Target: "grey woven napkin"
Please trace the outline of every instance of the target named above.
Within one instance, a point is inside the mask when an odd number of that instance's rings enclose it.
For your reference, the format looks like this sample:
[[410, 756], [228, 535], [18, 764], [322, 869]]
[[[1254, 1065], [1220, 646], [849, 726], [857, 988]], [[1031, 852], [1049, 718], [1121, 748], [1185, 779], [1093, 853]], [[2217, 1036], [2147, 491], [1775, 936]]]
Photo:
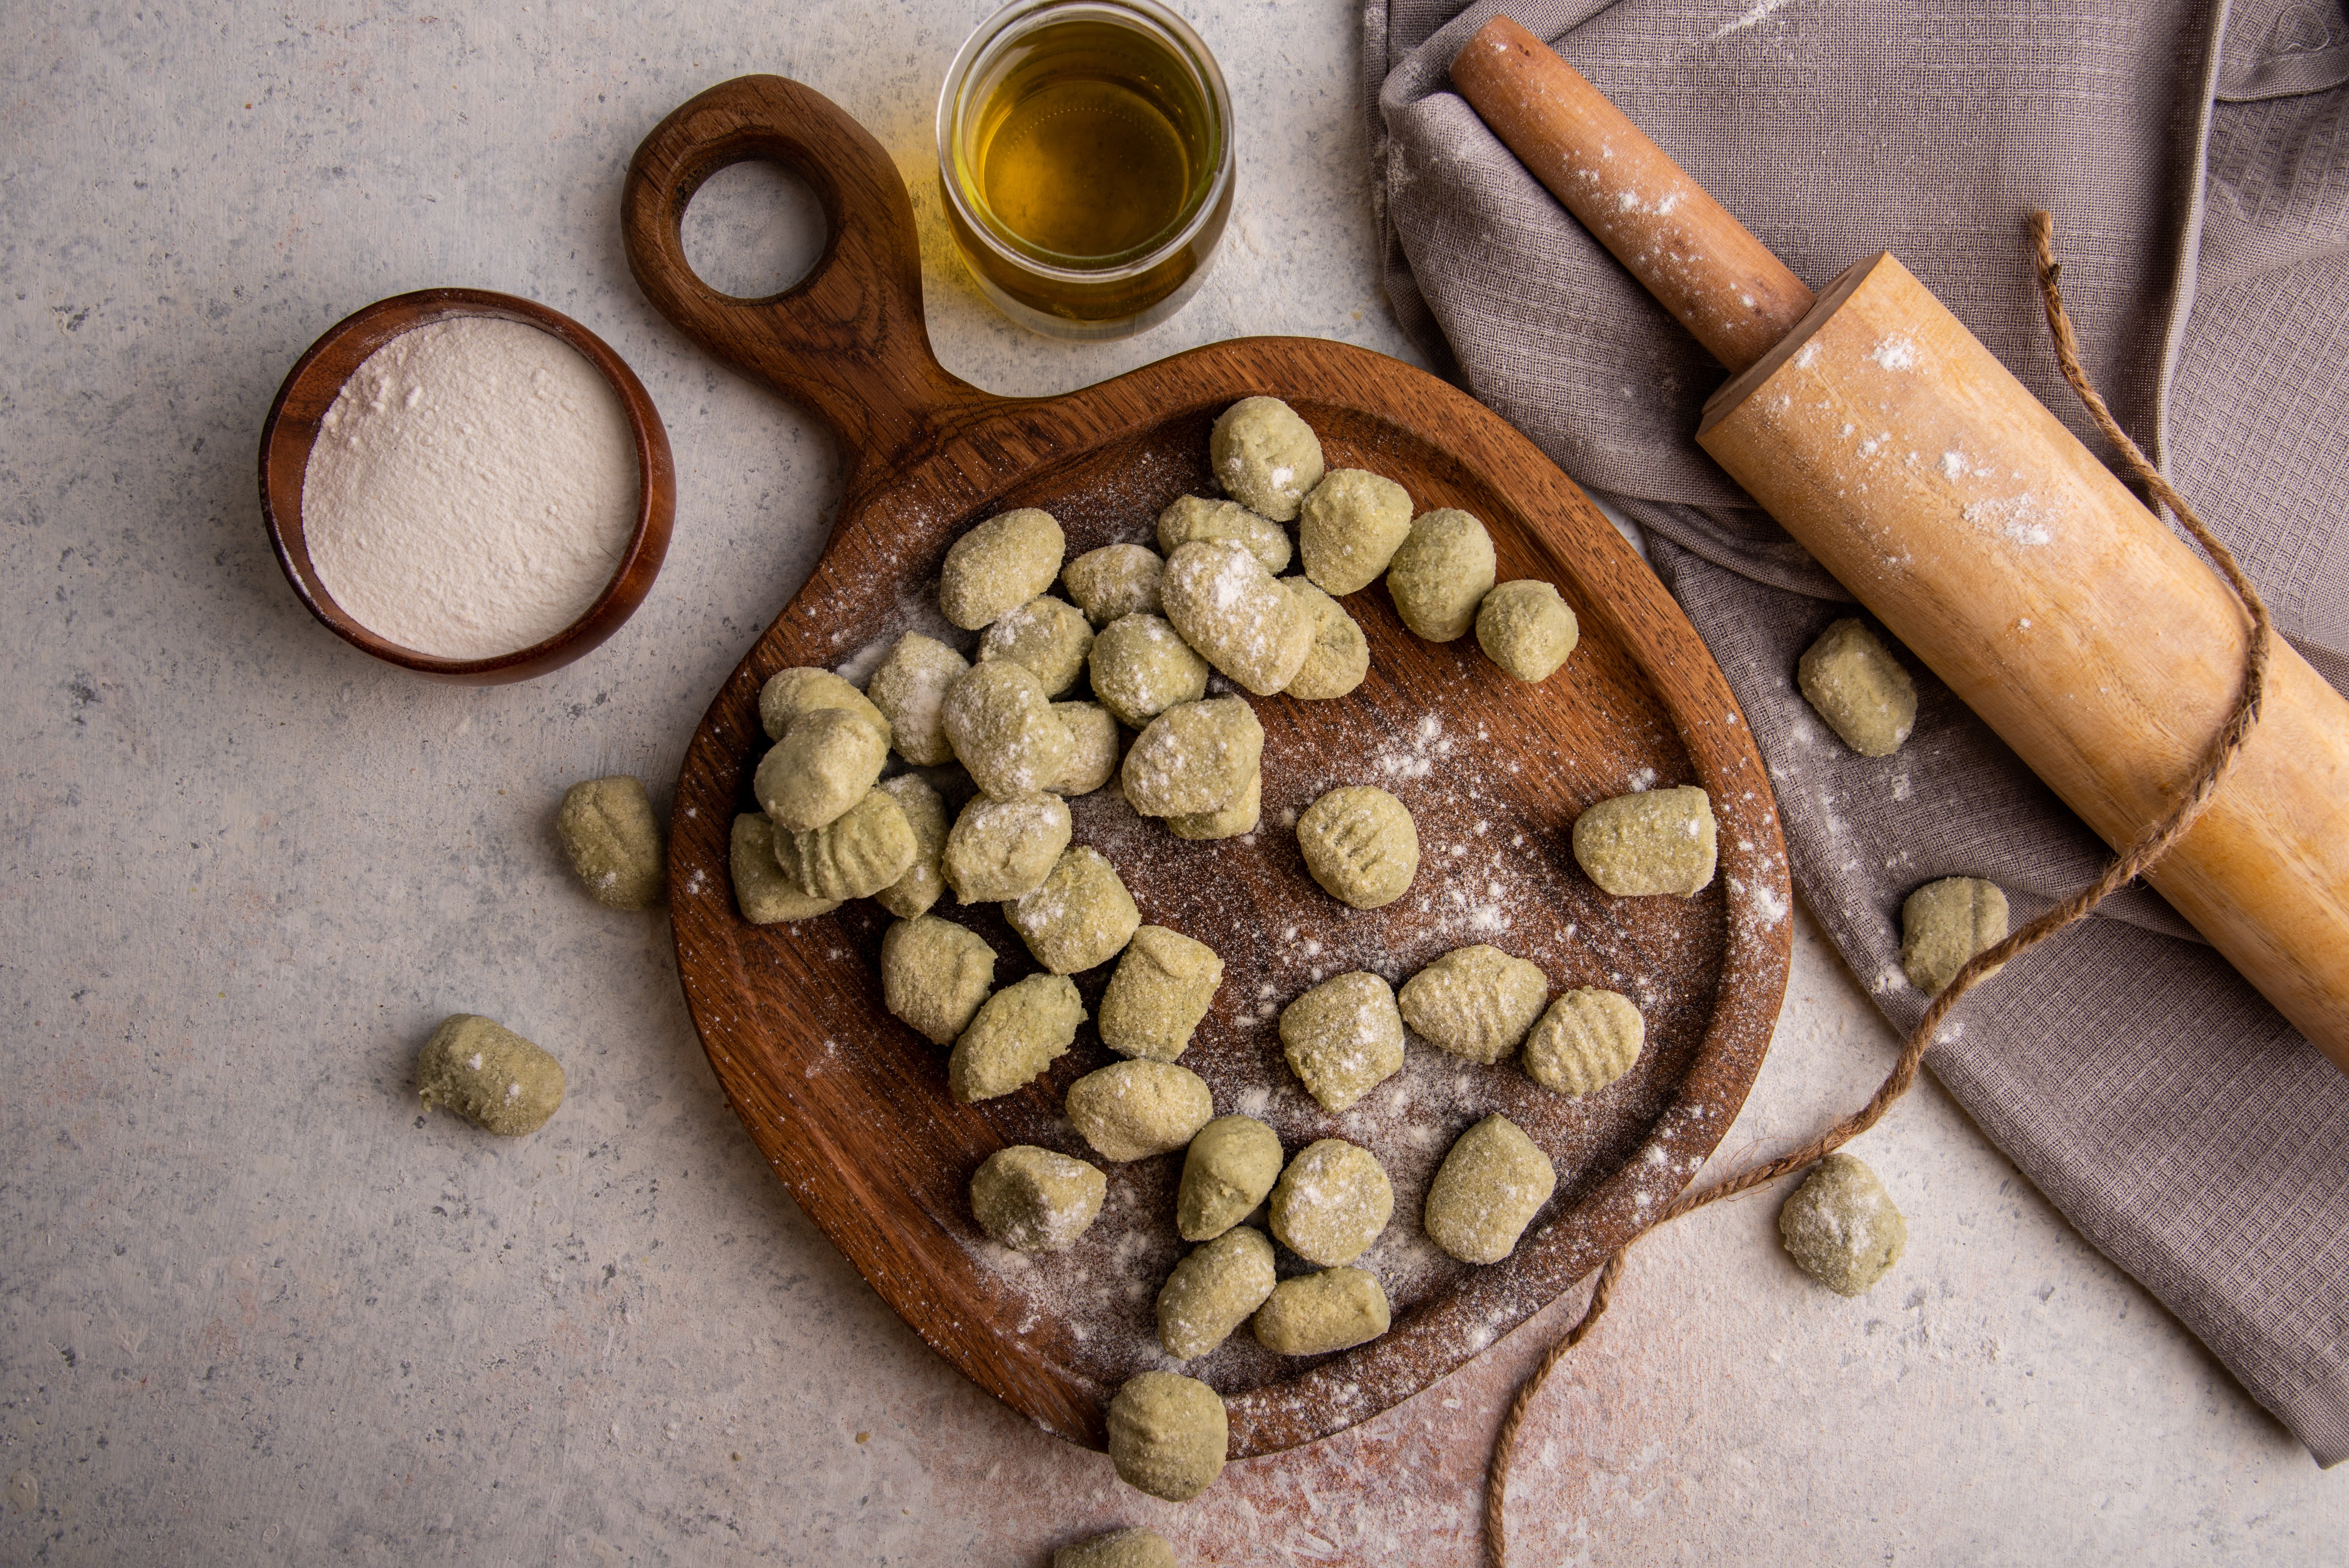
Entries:
[[[2018, 923], [2095, 877], [2106, 849], [1921, 665], [1916, 735], [1890, 758], [1859, 758], [1824, 728], [1793, 688], [1797, 655], [1850, 605], [1842, 591], [1693, 445], [1700, 404], [1726, 376], [1531, 177], [1449, 86], [1458, 45], [1500, 9], [1549, 40], [1815, 287], [1872, 250], [1889, 247], [2094, 449], [2099, 443], [2048, 351], [2023, 222], [2032, 208], [2050, 209], [2088, 367], [2121, 418], [2246, 563], [2285, 635], [2336, 686], [2349, 690], [2349, 22], [2339, 0], [2057, 0], [1840, 3], [1837, 0], [1365, 0], [1365, 88], [1392, 301], [1408, 329], [1475, 393], [1645, 529], [1651, 557], [1735, 688], [1776, 784], [1796, 884], [1846, 959], [1904, 1033], [1925, 1006], [1898, 967], [1898, 908], [1909, 890], [1945, 874], [1986, 875], [2008, 890]], [[2329, 1467], [2349, 1452], [2349, 1084], [2153, 893], [2135, 888], [1969, 998], [1929, 1064], [1989, 1135], [2095, 1243], [2153, 1292]]]

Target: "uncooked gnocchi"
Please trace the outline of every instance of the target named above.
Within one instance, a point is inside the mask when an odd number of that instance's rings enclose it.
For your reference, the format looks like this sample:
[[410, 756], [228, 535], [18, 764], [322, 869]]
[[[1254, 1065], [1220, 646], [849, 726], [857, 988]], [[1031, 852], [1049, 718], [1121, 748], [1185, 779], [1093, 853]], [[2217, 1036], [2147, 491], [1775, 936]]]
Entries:
[[1380, 908], [1400, 897], [1411, 883], [1420, 861], [1416, 828], [1407, 810], [1389, 792], [1372, 786], [1348, 786], [1329, 791], [1313, 802], [1298, 819], [1296, 830], [1307, 869], [1322, 888], [1349, 905], [1361, 909]]

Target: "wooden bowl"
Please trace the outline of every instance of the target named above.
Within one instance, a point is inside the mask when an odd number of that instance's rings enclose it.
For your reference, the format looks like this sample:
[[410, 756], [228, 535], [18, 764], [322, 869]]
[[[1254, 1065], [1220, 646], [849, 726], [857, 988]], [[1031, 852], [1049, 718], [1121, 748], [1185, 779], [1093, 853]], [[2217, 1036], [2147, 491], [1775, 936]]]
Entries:
[[[347, 642], [384, 661], [439, 680], [479, 685], [515, 682], [546, 673], [585, 655], [618, 629], [646, 597], [666, 555], [675, 512], [675, 467], [659, 413], [634, 372], [604, 341], [575, 321], [536, 302], [488, 291], [443, 287], [385, 298], [343, 319], [314, 343], [289, 372], [264, 425], [259, 459], [261, 505], [271, 541], [289, 584], [316, 618]], [[642, 485], [636, 525], [616, 572], [587, 611], [558, 633], [531, 645], [489, 658], [458, 659], [431, 655], [389, 641], [343, 610], [321, 581], [308, 552], [301, 505], [307, 462], [324, 418], [349, 377], [376, 351], [404, 332], [461, 315], [495, 317], [539, 328], [571, 346], [594, 365], [618, 395], [632, 428]]]

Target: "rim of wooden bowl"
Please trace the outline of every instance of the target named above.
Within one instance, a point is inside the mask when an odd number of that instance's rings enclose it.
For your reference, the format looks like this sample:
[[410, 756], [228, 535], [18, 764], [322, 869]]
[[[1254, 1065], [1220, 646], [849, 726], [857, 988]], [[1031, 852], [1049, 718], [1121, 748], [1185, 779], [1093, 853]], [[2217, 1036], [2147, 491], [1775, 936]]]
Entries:
[[[666, 556], [675, 515], [675, 468], [659, 411], [631, 368], [604, 340], [573, 319], [535, 301], [485, 290], [435, 287], [380, 299], [343, 318], [314, 342], [289, 371], [264, 423], [259, 453], [260, 500], [264, 523], [280, 566], [296, 595], [316, 619], [347, 643], [388, 664], [441, 681], [480, 685], [516, 682], [552, 671], [589, 653], [618, 629], [645, 600]], [[536, 327], [573, 347], [591, 363], [617, 393], [631, 425], [641, 484], [636, 524], [617, 569], [588, 609], [560, 631], [526, 647], [484, 658], [459, 659], [429, 655], [393, 642], [367, 626], [337, 603], [318, 576], [308, 550], [300, 504], [306, 465], [325, 415], [348, 378], [372, 354], [400, 335], [434, 322], [468, 316], [504, 319]]]

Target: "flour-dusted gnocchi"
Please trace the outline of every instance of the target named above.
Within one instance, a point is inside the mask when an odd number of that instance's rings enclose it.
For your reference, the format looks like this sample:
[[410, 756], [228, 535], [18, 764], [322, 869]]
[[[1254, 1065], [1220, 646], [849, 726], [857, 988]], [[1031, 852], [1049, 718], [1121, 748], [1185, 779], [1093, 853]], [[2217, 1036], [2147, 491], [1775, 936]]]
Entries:
[[991, 623], [981, 636], [978, 653], [980, 663], [1006, 660], [1021, 665], [1036, 676], [1049, 696], [1059, 696], [1072, 686], [1083, 670], [1094, 637], [1086, 616], [1074, 605], [1050, 595], [1039, 595]]
[[962, 903], [1015, 900], [1042, 885], [1071, 841], [1071, 819], [1066, 803], [1056, 796], [1040, 792], [1006, 799], [978, 795], [964, 806], [947, 836], [941, 861], [942, 873]]
[[1174, 706], [1152, 721], [1128, 752], [1121, 772], [1123, 794], [1135, 811], [1145, 816], [1175, 816], [1216, 811], [1234, 802], [1260, 770], [1264, 734], [1260, 722], [1245, 698], [1223, 697]]
[[1277, 1284], [1273, 1243], [1260, 1232], [1242, 1224], [1194, 1249], [1179, 1262], [1155, 1299], [1159, 1341], [1169, 1356], [1185, 1361], [1209, 1354], [1256, 1313]]
[[1460, 1261], [1483, 1265], [1509, 1256], [1529, 1222], [1555, 1191], [1556, 1177], [1552, 1161], [1513, 1120], [1497, 1113], [1477, 1121], [1457, 1139], [1426, 1190], [1422, 1228], [1439, 1247]]
[[1236, 502], [1185, 496], [1170, 504], [1160, 515], [1156, 531], [1160, 551], [1169, 556], [1185, 543], [1211, 540], [1231, 541], [1245, 546], [1276, 576], [1288, 565], [1293, 551], [1286, 531], [1278, 523]]
[[1212, 1096], [1205, 1081], [1191, 1070], [1171, 1063], [1142, 1059], [1119, 1062], [1080, 1078], [1067, 1091], [1065, 1112], [1088, 1144], [1105, 1159], [1122, 1163], [1185, 1148], [1213, 1117]]
[[939, 589], [940, 609], [949, 622], [965, 630], [979, 630], [1045, 592], [1061, 574], [1066, 538], [1056, 519], [1040, 509], [1024, 508], [994, 516], [971, 528], [948, 550], [942, 563]]
[[1404, 1062], [1403, 1024], [1392, 989], [1381, 976], [1367, 972], [1351, 972], [1319, 983], [1290, 1003], [1279, 1015], [1278, 1028], [1288, 1063], [1321, 1107], [1334, 1115], [1346, 1111], [1371, 1089], [1400, 1069]]
[[1344, 1140], [1324, 1139], [1308, 1146], [1290, 1161], [1273, 1189], [1269, 1203], [1272, 1234], [1305, 1260], [1329, 1267], [1351, 1263], [1379, 1237], [1392, 1216], [1392, 1188], [1381, 1162], [1367, 1149]]
[[793, 718], [781, 739], [762, 758], [753, 778], [753, 794], [781, 831], [797, 832], [821, 828], [848, 811], [871, 791], [887, 760], [891, 733], [885, 721], [859, 711], [827, 707], [810, 710]]
[[1299, 597], [1288, 590], [1244, 544], [1229, 540], [1206, 540], [1182, 545], [1169, 555], [1160, 588], [1166, 618], [1185, 642], [1217, 670], [1253, 694], [1264, 696], [1281, 692], [1296, 676], [1312, 649], [1316, 625]]
[[1417, 520], [1390, 563], [1386, 580], [1398, 614], [1412, 632], [1432, 642], [1449, 642], [1467, 633], [1475, 624], [1478, 607], [1496, 580], [1496, 554], [1483, 522], [1465, 511], [1445, 509], [1427, 513]]
[[1324, 890], [1353, 908], [1379, 908], [1398, 899], [1409, 887], [1419, 865], [1419, 841], [1411, 814], [1392, 794], [1373, 786], [1348, 786], [1328, 791], [1299, 816], [1296, 830], [1308, 871]]
[[1096, 636], [1090, 656], [1090, 671], [1095, 697], [1122, 721], [1138, 729], [1145, 727], [1160, 714], [1180, 704], [1200, 701], [1206, 694], [1211, 668], [1163, 616], [1154, 614], [1131, 614], [1110, 624]]
[[1251, 510], [1278, 523], [1296, 519], [1304, 499], [1322, 480], [1326, 462], [1317, 436], [1296, 412], [1280, 399], [1260, 396], [1243, 399], [1227, 408], [1216, 421], [1210, 436], [1210, 464], [1216, 477], [1228, 494]]
[[1450, 951], [1426, 965], [1401, 988], [1398, 1000], [1403, 1020], [1419, 1035], [1445, 1050], [1480, 1063], [1491, 1064], [1516, 1050], [1541, 1013], [1548, 995], [1547, 978], [1537, 965], [1482, 944]]
[[1005, 799], [1038, 792], [1067, 774], [1075, 748], [1068, 728], [1054, 713], [1045, 686], [1031, 671], [1009, 660], [978, 664], [949, 690], [942, 707], [942, 723], [955, 755], [984, 793]]
[[896, 642], [868, 681], [867, 696], [892, 726], [894, 746], [907, 762], [925, 768], [954, 761], [954, 751], [943, 727], [942, 709], [946, 696], [971, 666], [962, 655], [947, 645], [917, 633], [907, 633]]
[[974, 1217], [990, 1240], [1021, 1252], [1061, 1252], [1075, 1243], [1097, 1219], [1106, 1194], [1106, 1175], [1089, 1162], [1036, 1146], [1018, 1145], [999, 1150], [983, 1162], [969, 1184]]
[[1578, 862], [1601, 889], [1617, 896], [1693, 895], [1711, 883], [1716, 868], [1716, 826], [1705, 791], [1692, 785], [1638, 792], [1597, 802], [1578, 815], [1572, 828], [1572, 850]]

